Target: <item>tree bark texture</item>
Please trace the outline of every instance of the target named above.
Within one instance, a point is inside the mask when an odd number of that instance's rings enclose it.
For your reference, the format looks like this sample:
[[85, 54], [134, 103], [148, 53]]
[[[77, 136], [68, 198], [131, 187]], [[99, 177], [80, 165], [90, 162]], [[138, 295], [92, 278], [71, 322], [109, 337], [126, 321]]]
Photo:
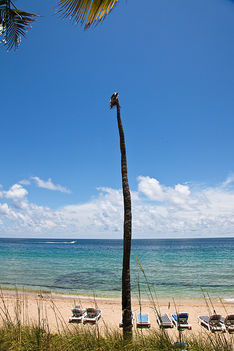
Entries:
[[121, 162], [122, 182], [123, 195], [124, 203], [124, 226], [123, 249], [123, 256], [122, 279], [122, 302], [123, 324], [123, 332], [124, 338], [131, 338], [132, 334], [132, 321], [131, 298], [130, 268], [131, 241], [132, 229], [131, 197], [128, 183], [127, 170], [127, 165], [126, 154], [125, 141], [123, 129], [120, 114], [120, 107], [118, 101], [116, 105], [117, 109], [117, 117], [118, 125], [120, 140]]

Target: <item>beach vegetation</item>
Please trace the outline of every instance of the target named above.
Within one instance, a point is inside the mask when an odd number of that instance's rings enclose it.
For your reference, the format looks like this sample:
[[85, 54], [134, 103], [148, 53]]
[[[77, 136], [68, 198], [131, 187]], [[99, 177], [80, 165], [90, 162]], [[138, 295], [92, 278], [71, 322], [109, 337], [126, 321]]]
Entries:
[[[100, 335], [96, 329], [86, 329], [78, 326], [69, 331], [60, 333], [58, 332], [51, 332], [46, 328], [44, 329], [35, 325], [27, 326], [12, 324], [4, 324], [0, 329], [0, 351], [78, 351], [142, 351], [160, 351], [181, 350], [181, 347], [175, 346], [172, 338], [168, 336], [165, 332], [156, 330], [147, 331], [147, 334], [139, 333], [137, 331], [132, 340], [127, 343], [120, 332], [111, 330], [104, 335]], [[231, 340], [225, 341], [223, 335], [216, 335], [204, 336], [199, 335], [190, 337], [185, 341], [189, 344], [188, 351], [233, 351], [233, 346]]]
[[117, 113], [117, 118], [120, 141], [121, 161], [122, 187], [123, 191], [124, 207], [124, 217], [123, 250], [122, 280], [122, 307], [123, 329], [123, 334], [125, 339], [131, 338], [132, 332], [132, 319], [131, 296], [130, 267], [131, 244], [132, 230], [132, 220], [131, 201], [131, 197], [128, 180], [127, 169], [127, 165], [126, 150], [124, 133], [121, 119], [120, 112], [119, 96], [116, 91], [111, 97], [110, 102], [110, 108], [116, 107]]
[[[8, 304], [3, 295], [0, 298], [0, 350], [3, 351], [99, 351], [162, 351], [185, 350], [178, 345], [174, 345], [174, 341], [178, 341], [176, 337], [169, 335], [166, 331], [157, 329], [143, 330], [134, 329], [133, 338], [126, 340], [119, 329], [110, 329], [106, 323], [105, 328], [101, 330], [98, 324], [89, 328], [82, 325], [67, 325], [53, 300], [51, 302], [58, 324], [56, 329], [51, 330], [48, 316], [43, 307], [43, 299], [38, 301], [37, 315], [34, 316], [34, 321], [30, 320], [29, 315], [27, 296], [15, 299], [15, 306], [11, 305], [11, 310], [10, 312]], [[233, 351], [233, 335], [217, 334], [208, 333], [196, 334], [190, 333], [184, 337], [183, 342], [187, 344], [186, 350], [191, 351]]]

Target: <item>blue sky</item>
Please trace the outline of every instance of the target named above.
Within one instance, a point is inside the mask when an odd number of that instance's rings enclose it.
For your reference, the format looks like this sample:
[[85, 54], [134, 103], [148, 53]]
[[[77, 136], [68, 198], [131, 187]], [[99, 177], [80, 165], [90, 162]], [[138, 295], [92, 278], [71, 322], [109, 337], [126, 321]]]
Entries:
[[129, 181], [133, 198], [133, 238], [156, 237], [234, 236], [234, 164], [233, 160], [234, 140], [233, 136], [234, 124], [234, 2], [227, 0], [196, 1], [148, 0], [144, 8], [141, 0], [121, 1], [103, 23], [84, 32], [80, 27], [55, 15], [55, 1], [40, 1], [17, 0], [16, 7], [37, 13], [41, 16], [28, 33], [17, 52], [0, 50], [1, 90], [1, 113], [0, 160], [1, 166], [0, 185], [0, 236], [122, 238], [122, 210], [120, 160], [119, 143], [115, 111], [109, 109], [109, 98], [115, 90], [120, 94], [121, 113], [125, 132], [128, 162]]

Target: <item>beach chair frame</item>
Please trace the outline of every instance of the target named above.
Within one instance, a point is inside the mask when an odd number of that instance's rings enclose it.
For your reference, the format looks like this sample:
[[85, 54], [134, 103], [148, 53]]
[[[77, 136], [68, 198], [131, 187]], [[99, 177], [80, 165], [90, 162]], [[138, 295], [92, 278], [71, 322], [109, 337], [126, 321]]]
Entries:
[[187, 312], [179, 312], [181, 313], [173, 314], [172, 315], [172, 320], [175, 326], [178, 330], [183, 330], [188, 329], [186, 330], [191, 330], [192, 328], [191, 324], [188, 323], [188, 316], [189, 316]]
[[81, 309], [80, 306], [74, 306], [76, 307], [72, 309], [72, 315], [69, 319], [69, 323], [83, 323], [83, 320], [86, 315], [86, 311]]
[[93, 308], [87, 308], [86, 311], [86, 315], [83, 319], [83, 324], [89, 323], [92, 324], [96, 324], [101, 317], [101, 310]]
[[140, 312], [137, 315], [137, 322], [136, 324], [137, 328], [150, 328], [151, 326], [149, 315], [149, 313], [144, 313], [144, 314]]
[[160, 329], [173, 328], [174, 326], [174, 325], [171, 319], [167, 313], [166, 313], [162, 315], [160, 315], [156, 314], [156, 319], [158, 324], [160, 328]]
[[222, 322], [221, 319], [221, 315], [217, 315], [215, 314], [211, 316], [198, 316], [198, 322], [201, 326], [205, 328], [209, 331], [213, 333], [218, 332], [225, 332], [226, 330], [225, 326]]
[[227, 331], [231, 334], [233, 334], [234, 332], [234, 316], [232, 313], [231, 315], [227, 315], [226, 318], [221, 317], [221, 323], [225, 326], [226, 330]]

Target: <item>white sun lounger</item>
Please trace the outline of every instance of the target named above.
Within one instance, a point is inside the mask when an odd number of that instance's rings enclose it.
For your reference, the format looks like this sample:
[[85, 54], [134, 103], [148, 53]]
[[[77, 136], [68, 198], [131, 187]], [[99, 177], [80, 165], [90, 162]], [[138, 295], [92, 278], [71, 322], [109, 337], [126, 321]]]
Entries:
[[[133, 327], [134, 321], [135, 320], [134, 313], [132, 313], [131, 324], [132, 328]], [[122, 328], [123, 326], [123, 318], [122, 316], [120, 323], [119, 322], [119, 327]]]
[[172, 321], [166, 312], [165, 314], [161, 315], [156, 315], [157, 322], [159, 326], [161, 329], [164, 328], [173, 328], [174, 326]]
[[147, 313], [138, 313], [137, 316], [137, 328], [150, 328], [151, 324], [150, 323], [149, 314]]
[[198, 323], [202, 326], [206, 328], [208, 330], [212, 332], [225, 332], [225, 326], [221, 321], [221, 315], [213, 314], [215, 315], [209, 316], [198, 316]]
[[101, 310], [93, 308], [87, 308], [86, 311], [86, 315], [83, 319], [83, 323], [85, 324], [87, 323], [96, 324], [101, 317]]
[[232, 315], [227, 315], [226, 318], [221, 317], [220, 322], [224, 325], [226, 329], [230, 334], [234, 333], [234, 314], [230, 314]]
[[69, 319], [69, 323], [83, 323], [83, 320], [86, 315], [86, 312], [83, 310], [82, 310], [80, 306], [74, 306], [76, 307], [72, 309], [72, 315]]
[[181, 330], [186, 329], [191, 330], [192, 328], [191, 324], [188, 323], [188, 313], [184, 312], [180, 312], [182, 313], [174, 314], [172, 316], [172, 320], [176, 328]]

